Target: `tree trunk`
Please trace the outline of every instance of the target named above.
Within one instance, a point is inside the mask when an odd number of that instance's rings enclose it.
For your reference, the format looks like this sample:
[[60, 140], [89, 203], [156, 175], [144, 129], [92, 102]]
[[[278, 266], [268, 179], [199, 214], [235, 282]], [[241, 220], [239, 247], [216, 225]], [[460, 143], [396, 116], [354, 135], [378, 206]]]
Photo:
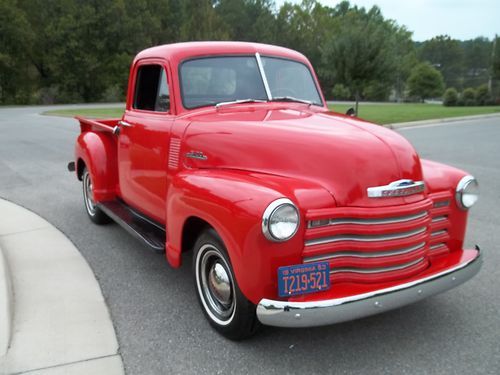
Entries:
[[359, 99], [359, 92], [360, 91], [356, 90], [355, 97], [355, 116], [358, 117], [358, 113]]

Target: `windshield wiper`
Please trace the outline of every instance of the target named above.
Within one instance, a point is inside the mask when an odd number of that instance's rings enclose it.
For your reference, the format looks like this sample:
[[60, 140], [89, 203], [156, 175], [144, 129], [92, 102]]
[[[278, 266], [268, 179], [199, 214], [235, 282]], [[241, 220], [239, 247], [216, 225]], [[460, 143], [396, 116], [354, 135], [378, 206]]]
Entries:
[[306, 100], [293, 97], [294, 96], [277, 96], [279, 97], [274, 97], [269, 101], [274, 102], [278, 101], [293, 102], [297, 102], [306, 104], [311, 105], [315, 104], [311, 101]]
[[222, 102], [217, 103], [215, 106], [217, 108], [224, 106], [233, 104], [250, 103], [264, 103], [267, 101], [265, 100], [247, 98], [249, 99], [240, 99], [232, 101]]

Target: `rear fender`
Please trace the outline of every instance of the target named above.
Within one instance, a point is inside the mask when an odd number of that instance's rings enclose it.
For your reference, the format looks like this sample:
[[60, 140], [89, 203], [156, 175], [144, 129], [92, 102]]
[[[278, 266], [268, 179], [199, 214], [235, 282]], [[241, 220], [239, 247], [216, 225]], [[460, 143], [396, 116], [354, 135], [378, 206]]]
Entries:
[[[81, 173], [81, 163], [85, 164], [91, 176], [94, 190], [94, 198], [97, 202], [115, 199], [118, 185], [117, 156], [117, 148], [116, 141], [111, 133], [99, 132], [82, 132], [78, 138], [75, 147], [75, 160], [77, 164], [77, 173]], [[77, 177], [81, 178], [81, 174]]]

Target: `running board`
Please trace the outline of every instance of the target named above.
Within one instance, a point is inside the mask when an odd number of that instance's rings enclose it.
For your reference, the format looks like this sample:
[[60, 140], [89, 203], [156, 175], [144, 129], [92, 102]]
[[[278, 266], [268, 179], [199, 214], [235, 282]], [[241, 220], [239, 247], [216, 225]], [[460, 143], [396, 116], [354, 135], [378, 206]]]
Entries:
[[124, 203], [119, 200], [100, 202], [98, 206], [102, 211], [126, 230], [132, 235], [138, 239], [149, 248], [157, 253], [164, 253], [165, 251], [166, 233], [164, 228], [160, 225], [140, 214]]

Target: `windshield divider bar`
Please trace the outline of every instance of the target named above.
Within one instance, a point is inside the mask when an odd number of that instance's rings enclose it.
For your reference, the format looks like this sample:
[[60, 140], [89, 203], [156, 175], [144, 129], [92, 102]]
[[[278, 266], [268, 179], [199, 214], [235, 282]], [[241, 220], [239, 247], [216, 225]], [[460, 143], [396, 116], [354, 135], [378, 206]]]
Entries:
[[268, 99], [270, 102], [272, 99], [272, 97], [268, 82], [264, 70], [260, 54], [257, 52], [255, 55], [257, 62], [257, 63], [261, 76]]

